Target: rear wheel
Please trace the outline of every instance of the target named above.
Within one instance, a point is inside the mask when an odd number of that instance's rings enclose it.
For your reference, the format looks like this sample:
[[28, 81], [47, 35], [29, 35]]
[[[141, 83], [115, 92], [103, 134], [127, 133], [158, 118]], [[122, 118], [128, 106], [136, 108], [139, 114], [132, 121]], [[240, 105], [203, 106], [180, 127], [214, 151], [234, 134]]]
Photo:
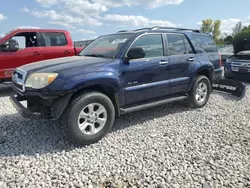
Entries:
[[209, 80], [206, 76], [202, 76], [202, 75], [197, 77], [189, 93], [188, 99], [189, 97], [189, 102], [190, 106], [194, 107], [195, 108], [201, 108], [206, 105], [210, 96], [211, 92], [212, 89], [211, 84]]
[[89, 92], [84, 94], [73, 100], [70, 104], [68, 109], [63, 118], [69, 131], [71, 136], [76, 143], [81, 145], [85, 145], [92, 144], [100, 140], [109, 132], [113, 125], [115, 117], [115, 110], [112, 101], [105, 95], [101, 93], [97, 92]]

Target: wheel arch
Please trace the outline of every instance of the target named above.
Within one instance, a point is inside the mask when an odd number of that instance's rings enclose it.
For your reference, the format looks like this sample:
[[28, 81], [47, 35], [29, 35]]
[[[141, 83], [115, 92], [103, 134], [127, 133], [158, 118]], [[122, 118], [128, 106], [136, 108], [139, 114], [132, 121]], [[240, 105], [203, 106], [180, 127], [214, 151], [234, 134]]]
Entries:
[[189, 87], [189, 90], [187, 91], [190, 91], [192, 87], [193, 83], [194, 85], [195, 80], [197, 77], [202, 75], [207, 77], [209, 79], [211, 86], [212, 89], [213, 79], [213, 75], [214, 69], [211, 65], [207, 64], [209, 65], [205, 65], [198, 68], [193, 75], [194, 75], [192, 79], [191, 78], [191, 83]]
[[93, 85], [87, 85], [89, 86], [79, 88], [72, 96], [69, 102], [70, 102], [81, 95], [87, 92], [99, 92], [107, 96], [112, 102], [115, 108], [116, 117], [120, 116], [120, 101], [118, 92], [111, 86], [106, 84], [95, 84]]

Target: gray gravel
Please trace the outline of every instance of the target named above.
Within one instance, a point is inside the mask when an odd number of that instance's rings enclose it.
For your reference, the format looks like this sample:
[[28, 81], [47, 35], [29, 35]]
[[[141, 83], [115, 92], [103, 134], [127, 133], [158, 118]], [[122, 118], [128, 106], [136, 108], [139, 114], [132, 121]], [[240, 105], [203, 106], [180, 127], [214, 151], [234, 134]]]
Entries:
[[89, 187], [171, 187], [175, 188], [192, 187], [201, 187], [207, 185], [214, 187], [250, 187], [250, 122], [249, 118], [250, 110], [250, 86], [248, 86], [247, 95], [243, 100], [238, 101], [231, 96], [213, 93], [207, 106], [202, 109], [191, 109], [180, 103], [176, 103], [123, 116], [117, 120], [114, 129], [103, 140], [96, 144], [82, 148], [78, 147], [71, 143], [66, 130], [55, 122], [39, 121], [31, 121], [21, 118], [11, 105], [8, 98], [4, 97], [0, 99], [0, 187]]

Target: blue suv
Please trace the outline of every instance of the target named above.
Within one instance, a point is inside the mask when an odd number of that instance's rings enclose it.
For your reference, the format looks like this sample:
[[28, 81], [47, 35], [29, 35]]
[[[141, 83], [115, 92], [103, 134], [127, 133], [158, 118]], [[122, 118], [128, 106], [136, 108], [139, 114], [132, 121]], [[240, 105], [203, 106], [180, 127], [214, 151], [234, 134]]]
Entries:
[[230, 79], [237, 79], [250, 81], [250, 35], [246, 36], [241, 36], [236, 38], [233, 44], [234, 52], [232, 55], [227, 58], [225, 63], [224, 66], [224, 74], [225, 78]]
[[[76, 143], [81, 144], [91, 144], [100, 140], [109, 132], [113, 125], [116, 117], [128, 113], [176, 101], [187, 100], [192, 107], [197, 108], [203, 107], [209, 99], [213, 83], [222, 76], [221, 59], [217, 48], [211, 36], [197, 30], [181, 28], [159, 27], [154, 27], [128, 31], [122, 31], [97, 38], [82, 50], [79, 55], [72, 57], [66, 57], [37, 62], [19, 67], [14, 71], [12, 79], [12, 87], [15, 92], [11, 97], [12, 103], [24, 118], [57, 120], [67, 125], [69, 132]], [[28, 105], [23, 105], [21, 101], [26, 101]]]

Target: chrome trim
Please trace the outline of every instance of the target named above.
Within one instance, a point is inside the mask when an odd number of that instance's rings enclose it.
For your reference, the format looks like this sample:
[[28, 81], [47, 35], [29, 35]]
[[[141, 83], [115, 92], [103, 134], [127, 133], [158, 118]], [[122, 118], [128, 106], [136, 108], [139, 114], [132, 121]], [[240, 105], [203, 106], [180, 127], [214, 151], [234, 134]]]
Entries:
[[135, 38], [131, 44], [130, 44], [125, 53], [124, 56], [125, 57], [127, 58], [127, 55], [129, 51], [135, 42], [140, 38], [145, 36], [146, 35], [160, 35], [162, 39], [162, 44], [163, 50], [164, 52], [164, 39], [163, 34], [165, 33], [159, 32], [160, 33], [156, 32], [151, 32], [149, 33], [145, 33], [141, 34]]
[[231, 63], [232, 68], [233, 67], [244, 68], [250, 68], [250, 61], [235, 61]]
[[[25, 92], [25, 84], [27, 73], [27, 72], [19, 68], [15, 69], [12, 75], [12, 81], [17, 84], [21, 86], [22, 88], [23, 89], [15, 88], [18, 90], [22, 92]], [[22, 79], [16, 77], [15, 74], [16, 72], [22, 75]]]

